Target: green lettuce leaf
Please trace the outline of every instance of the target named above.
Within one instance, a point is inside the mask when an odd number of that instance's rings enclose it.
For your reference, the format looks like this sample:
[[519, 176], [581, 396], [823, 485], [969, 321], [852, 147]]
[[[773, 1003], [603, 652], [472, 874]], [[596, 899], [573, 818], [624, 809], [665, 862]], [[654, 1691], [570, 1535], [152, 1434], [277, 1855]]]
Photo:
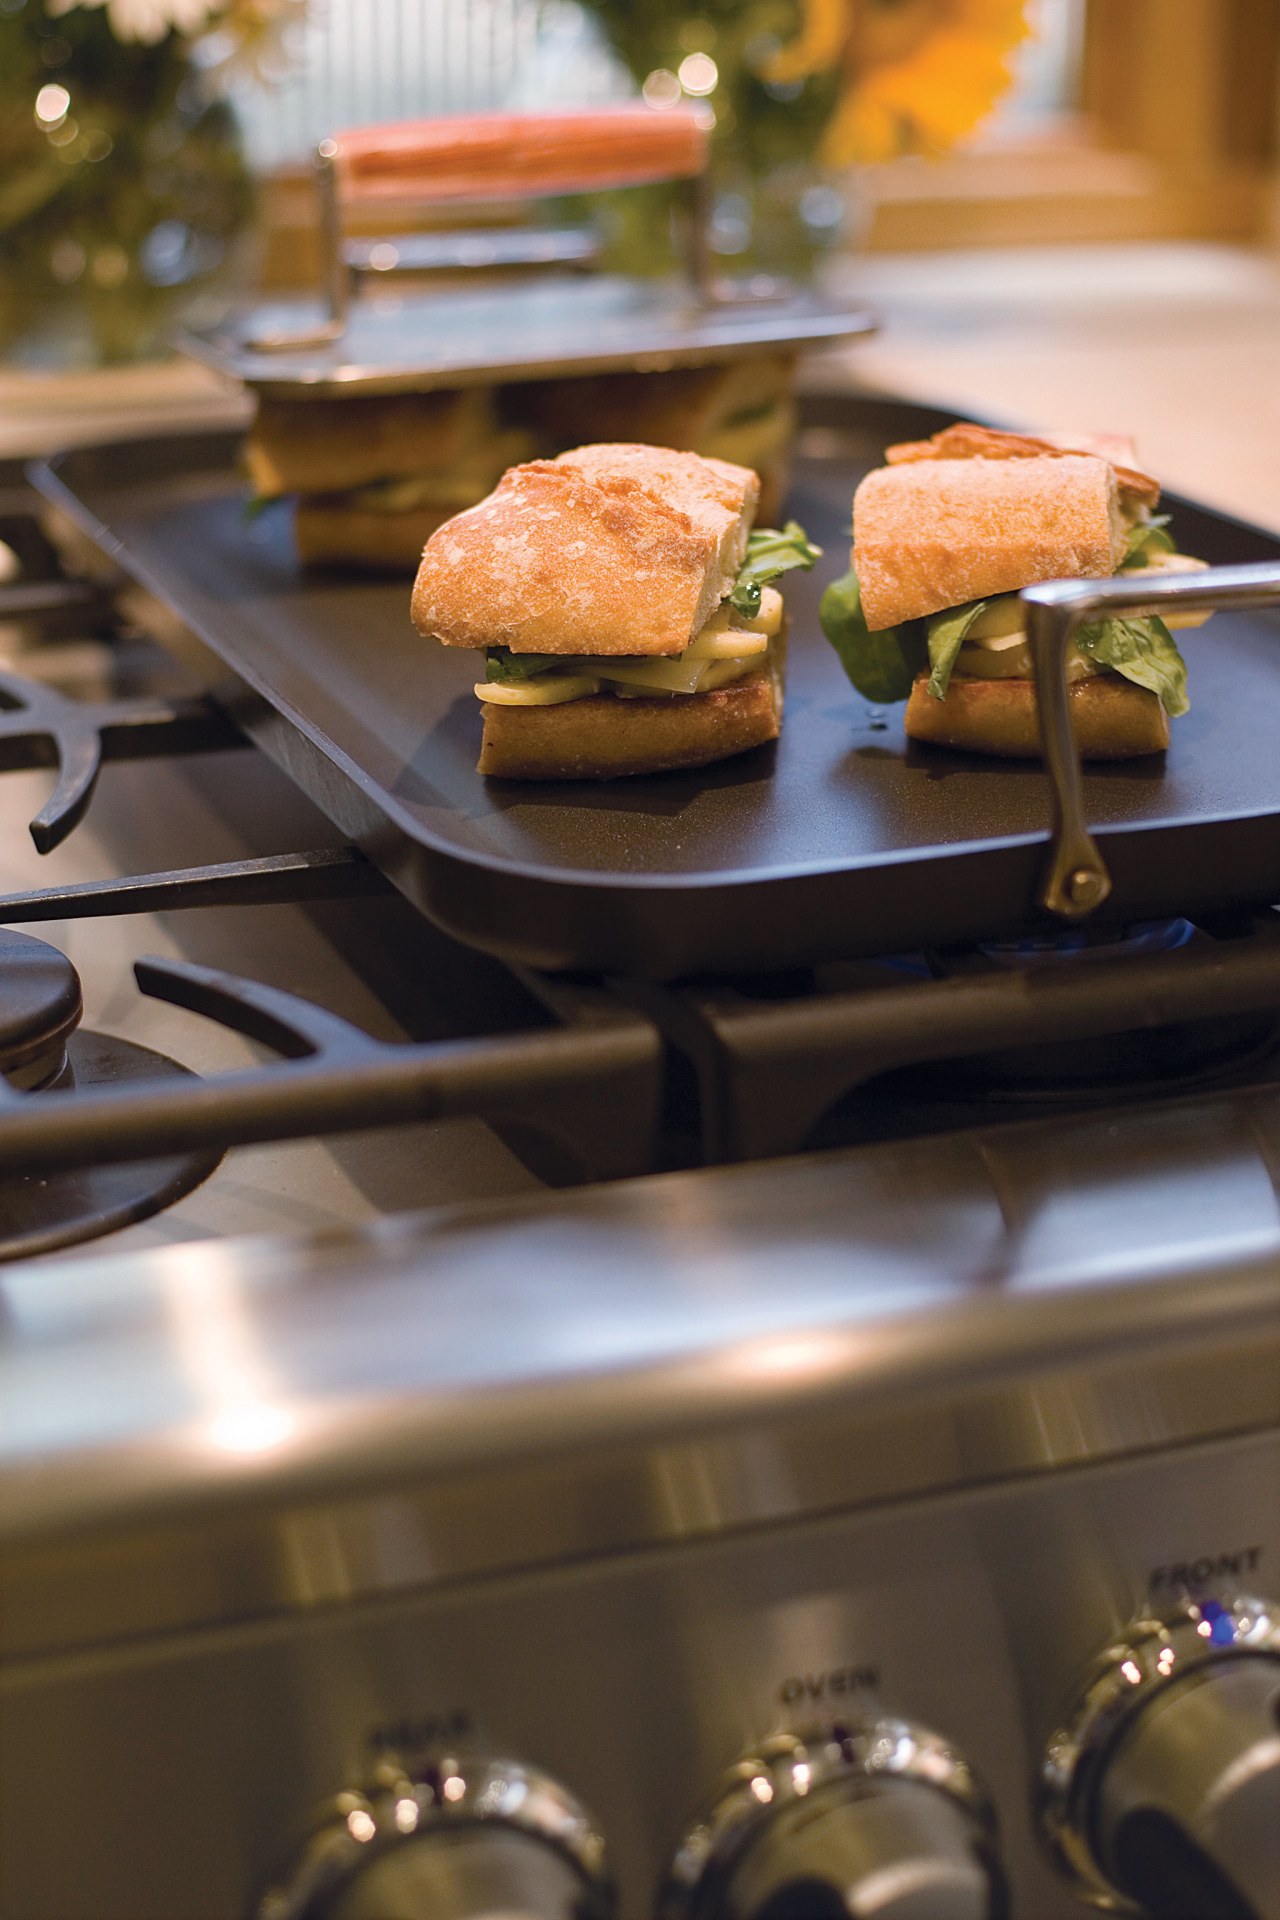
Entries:
[[1149, 521], [1136, 523], [1128, 532], [1125, 553], [1120, 564], [1121, 570], [1129, 567], [1145, 565], [1151, 555], [1160, 552], [1175, 552], [1175, 542], [1167, 532], [1170, 515], [1153, 515]]
[[746, 556], [729, 596], [730, 605], [748, 617], [753, 617], [759, 612], [762, 587], [785, 572], [799, 568], [810, 570], [823, 550], [812, 543], [796, 521], [788, 521], [784, 529], [754, 529], [749, 537]]
[[945, 699], [954, 666], [964, 640], [978, 616], [989, 603], [984, 600], [978, 600], [934, 616], [927, 621], [927, 644], [931, 670], [927, 691], [938, 701]]
[[859, 582], [852, 570], [825, 590], [820, 605], [820, 622], [825, 636], [834, 649], [852, 685], [867, 699], [878, 704], [890, 704], [907, 699], [916, 676], [928, 660], [923, 634], [918, 624], [872, 632], [868, 628], [862, 608]]
[[524, 682], [565, 663], [555, 656], [530, 654], [518, 655], [503, 647], [486, 648], [486, 680], [493, 682]]
[[1114, 618], [1083, 624], [1075, 633], [1075, 644], [1088, 657], [1135, 683], [1156, 693], [1171, 717], [1188, 711], [1185, 664], [1169, 629], [1157, 616], [1137, 618]]

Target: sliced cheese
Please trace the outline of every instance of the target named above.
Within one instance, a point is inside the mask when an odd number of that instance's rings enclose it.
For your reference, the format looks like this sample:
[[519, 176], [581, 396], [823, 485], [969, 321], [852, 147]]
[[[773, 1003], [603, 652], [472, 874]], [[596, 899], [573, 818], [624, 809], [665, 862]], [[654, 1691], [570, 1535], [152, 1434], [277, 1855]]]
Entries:
[[[979, 614], [966, 635], [956, 669], [976, 677], [997, 678], [1031, 677], [1030, 653], [1026, 646], [1021, 597], [1017, 594], [998, 596]], [[1152, 555], [1148, 564], [1140, 568], [1124, 568], [1122, 577], [1128, 580], [1205, 570], [1208, 562], [1176, 552], [1162, 552]], [[1210, 611], [1178, 611], [1171, 609], [1160, 616], [1171, 631], [1200, 627], [1212, 616]], [[1069, 677], [1076, 678], [1101, 670], [1078, 653], [1069, 664]], [[998, 664], [993, 660], [985, 667], [975, 662], [980, 654], [1005, 656]]]
[[688, 696], [734, 681], [759, 664], [768, 653], [770, 640], [781, 628], [784, 601], [776, 588], [764, 586], [757, 615], [747, 617], [724, 601], [682, 654], [674, 656], [647, 658], [574, 655], [526, 680], [477, 683], [475, 690], [480, 700], [511, 706], [554, 705], [604, 691], [631, 698], [649, 695]]
[[742, 678], [761, 664], [758, 658], [741, 658], [715, 661], [709, 665], [697, 690], [701, 693], [706, 693]]
[[[987, 679], [1033, 679], [1034, 671], [1030, 647], [1021, 635], [1011, 637], [1011, 644], [995, 646], [990, 643], [971, 646], [967, 642], [960, 647], [954, 671], [964, 676]], [[1093, 675], [1103, 670], [1073, 647], [1068, 655], [1067, 674], [1069, 682]]]
[[[1144, 577], [1157, 577], [1173, 573], [1187, 573], [1207, 570], [1208, 563], [1192, 556], [1174, 552], [1162, 552], [1151, 555], [1147, 564], [1140, 568], [1126, 568], [1123, 575], [1127, 579], [1140, 579]], [[1171, 608], [1160, 616], [1170, 630], [1187, 630], [1200, 627], [1212, 616], [1212, 610], [1180, 611]]]
[[703, 659], [691, 658], [687, 652], [677, 657], [645, 659], [625, 658], [600, 660], [600, 677], [603, 681], [638, 687], [659, 693], [690, 694], [696, 691], [709, 663]]
[[754, 616], [748, 616], [724, 600], [694, 638], [686, 652], [701, 657], [726, 657], [729, 650], [720, 643], [732, 636], [734, 654], [743, 654], [763, 650], [752, 643], [760, 637], [772, 638], [781, 628], [784, 605], [782, 594], [774, 587], [766, 586], [761, 589], [760, 608]]
[[971, 636], [966, 635], [964, 645], [972, 644], [985, 651], [996, 654], [1026, 647], [1026, 638], [1024, 630], [1020, 627], [1015, 630], [997, 636], [983, 637], [971, 642]]
[[1002, 639], [1007, 636], [1018, 636], [1023, 630], [1023, 616], [1020, 594], [1002, 595], [990, 601], [976, 618], [966, 634], [965, 642], [977, 644]]
[[481, 701], [510, 706], [537, 706], [558, 704], [578, 699], [599, 691], [599, 682], [593, 678], [578, 674], [561, 674], [547, 673], [525, 681], [475, 683], [474, 692]]
[[732, 616], [734, 630], [765, 634], [769, 638], [775, 637], [780, 630], [784, 611], [784, 601], [780, 589], [765, 585], [761, 591], [761, 602], [757, 615], [749, 617], [735, 611]]
[[713, 633], [704, 628], [694, 639], [683, 657], [698, 660], [718, 660], [757, 657], [767, 652], [770, 637], [764, 633], [748, 633], [736, 628], [729, 628]]

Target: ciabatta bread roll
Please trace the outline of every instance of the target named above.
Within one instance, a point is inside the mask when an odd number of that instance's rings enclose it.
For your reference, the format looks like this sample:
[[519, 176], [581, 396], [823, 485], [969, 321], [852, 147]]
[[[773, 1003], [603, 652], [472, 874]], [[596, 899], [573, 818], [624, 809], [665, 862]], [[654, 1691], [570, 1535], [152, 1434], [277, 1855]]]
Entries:
[[1018, 434], [963, 422], [945, 429], [927, 441], [896, 444], [885, 449], [886, 464], [892, 465], [923, 460], [987, 459], [1017, 459], [1080, 453], [1096, 455], [1108, 461], [1115, 472], [1120, 495], [1150, 509], [1159, 504], [1160, 482], [1136, 465], [1136, 450], [1130, 437], [1121, 435], [1055, 433], [1040, 435]]
[[752, 471], [683, 452], [636, 445], [591, 446], [511, 469], [487, 499], [448, 522], [431, 537], [421, 562], [412, 600], [412, 616], [419, 629], [454, 647], [504, 646], [514, 653], [585, 655], [671, 655], [681, 653], [729, 591], [745, 553], [759, 482]]
[[1014, 460], [981, 457], [913, 462], [875, 469], [862, 480], [854, 496], [852, 565], [861, 587], [863, 611], [871, 631], [890, 628], [943, 609], [1053, 579], [1109, 575], [1126, 551], [1115, 470], [1098, 456], [1065, 454]]
[[781, 724], [783, 632], [782, 596], [767, 581], [818, 556], [798, 527], [750, 534], [759, 483], [753, 470], [686, 452], [629, 443], [604, 443], [513, 468], [486, 500], [440, 527], [426, 544], [413, 595], [412, 615], [421, 632], [451, 647], [485, 648], [486, 678], [474, 686], [484, 714], [480, 772], [511, 779], [601, 779], [706, 765], [772, 740]]
[[295, 546], [303, 563], [413, 573], [429, 535], [450, 516], [483, 497], [510, 462], [532, 449], [527, 434], [501, 424], [488, 389], [297, 400], [262, 397], [243, 455], [254, 494], [260, 502], [294, 494]]
[[261, 398], [243, 455], [255, 492], [264, 499], [295, 492], [305, 495], [343, 492], [373, 483], [435, 472], [447, 473], [463, 464], [477, 443], [493, 431], [490, 394], [479, 389], [300, 400]]
[[[390, 570], [415, 570], [433, 525], [484, 498], [507, 467], [540, 454], [550, 457], [589, 438], [699, 453], [761, 474], [762, 515], [780, 510], [794, 425], [794, 354], [743, 356], [723, 365], [608, 374], [457, 390], [298, 399], [263, 396], [243, 454], [253, 494], [260, 502], [297, 494], [300, 508], [298, 549], [304, 562], [351, 564]], [[435, 510], [414, 546], [410, 512], [418, 508]], [[401, 514], [397, 527], [382, 526], [374, 516]]]

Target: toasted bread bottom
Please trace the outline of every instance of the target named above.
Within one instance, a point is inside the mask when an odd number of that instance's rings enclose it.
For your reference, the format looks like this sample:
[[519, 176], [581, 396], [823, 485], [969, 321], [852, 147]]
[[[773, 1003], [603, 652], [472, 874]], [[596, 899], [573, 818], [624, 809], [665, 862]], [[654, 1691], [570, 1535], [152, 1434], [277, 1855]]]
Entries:
[[[1024, 679], [989, 680], [953, 675], [945, 700], [938, 701], [927, 692], [927, 676], [921, 675], [915, 682], [906, 707], [905, 730], [914, 739], [1001, 757], [1042, 759], [1034, 681]], [[1169, 745], [1169, 719], [1156, 694], [1109, 673], [1083, 679], [1069, 686], [1071, 720], [1082, 759], [1122, 759], [1161, 751]]]
[[484, 705], [484, 736], [477, 770], [491, 777], [532, 780], [603, 779], [702, 766], [740, 753], [779, 736], [782, 704], [781, 673], [772, 665], [707, 694], [631, 699], [599, 694], [546, 708]]
[[423, 507], [400, 513], [381, 512], [328, 500], [302, 498], [297, 503], [295, 511], [295, 541], [299, 559], [305, 564], [352, 566], [413, 575], [419, 564], [428, 537], [451, 516], [452, 510]]

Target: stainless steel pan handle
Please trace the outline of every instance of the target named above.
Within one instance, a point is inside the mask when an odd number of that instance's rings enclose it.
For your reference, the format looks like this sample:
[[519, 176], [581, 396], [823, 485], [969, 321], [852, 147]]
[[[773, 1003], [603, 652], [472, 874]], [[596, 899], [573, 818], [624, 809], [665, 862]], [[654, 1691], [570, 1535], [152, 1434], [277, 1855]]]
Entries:
[[1158, 576], [1119, 575], [1104, 580], [1051, 582], [1026, 589], [1021, 596], [1032, 654], [1043, 748], [1053, 796], [1052, 846], [1038, 902], [1062, 920], [1077, 921], [1092, 913], [1109, 896], [1112, 880], [1088, 828], [1084, 815], [1081, 762], [1071, 726], [1067, 673], [1069, 644], [1082, 621], [1121, 614], [1158, 615], [1172, 606], [1184, 611], [1280, 606], [1280, 563], [1272, 561]]

